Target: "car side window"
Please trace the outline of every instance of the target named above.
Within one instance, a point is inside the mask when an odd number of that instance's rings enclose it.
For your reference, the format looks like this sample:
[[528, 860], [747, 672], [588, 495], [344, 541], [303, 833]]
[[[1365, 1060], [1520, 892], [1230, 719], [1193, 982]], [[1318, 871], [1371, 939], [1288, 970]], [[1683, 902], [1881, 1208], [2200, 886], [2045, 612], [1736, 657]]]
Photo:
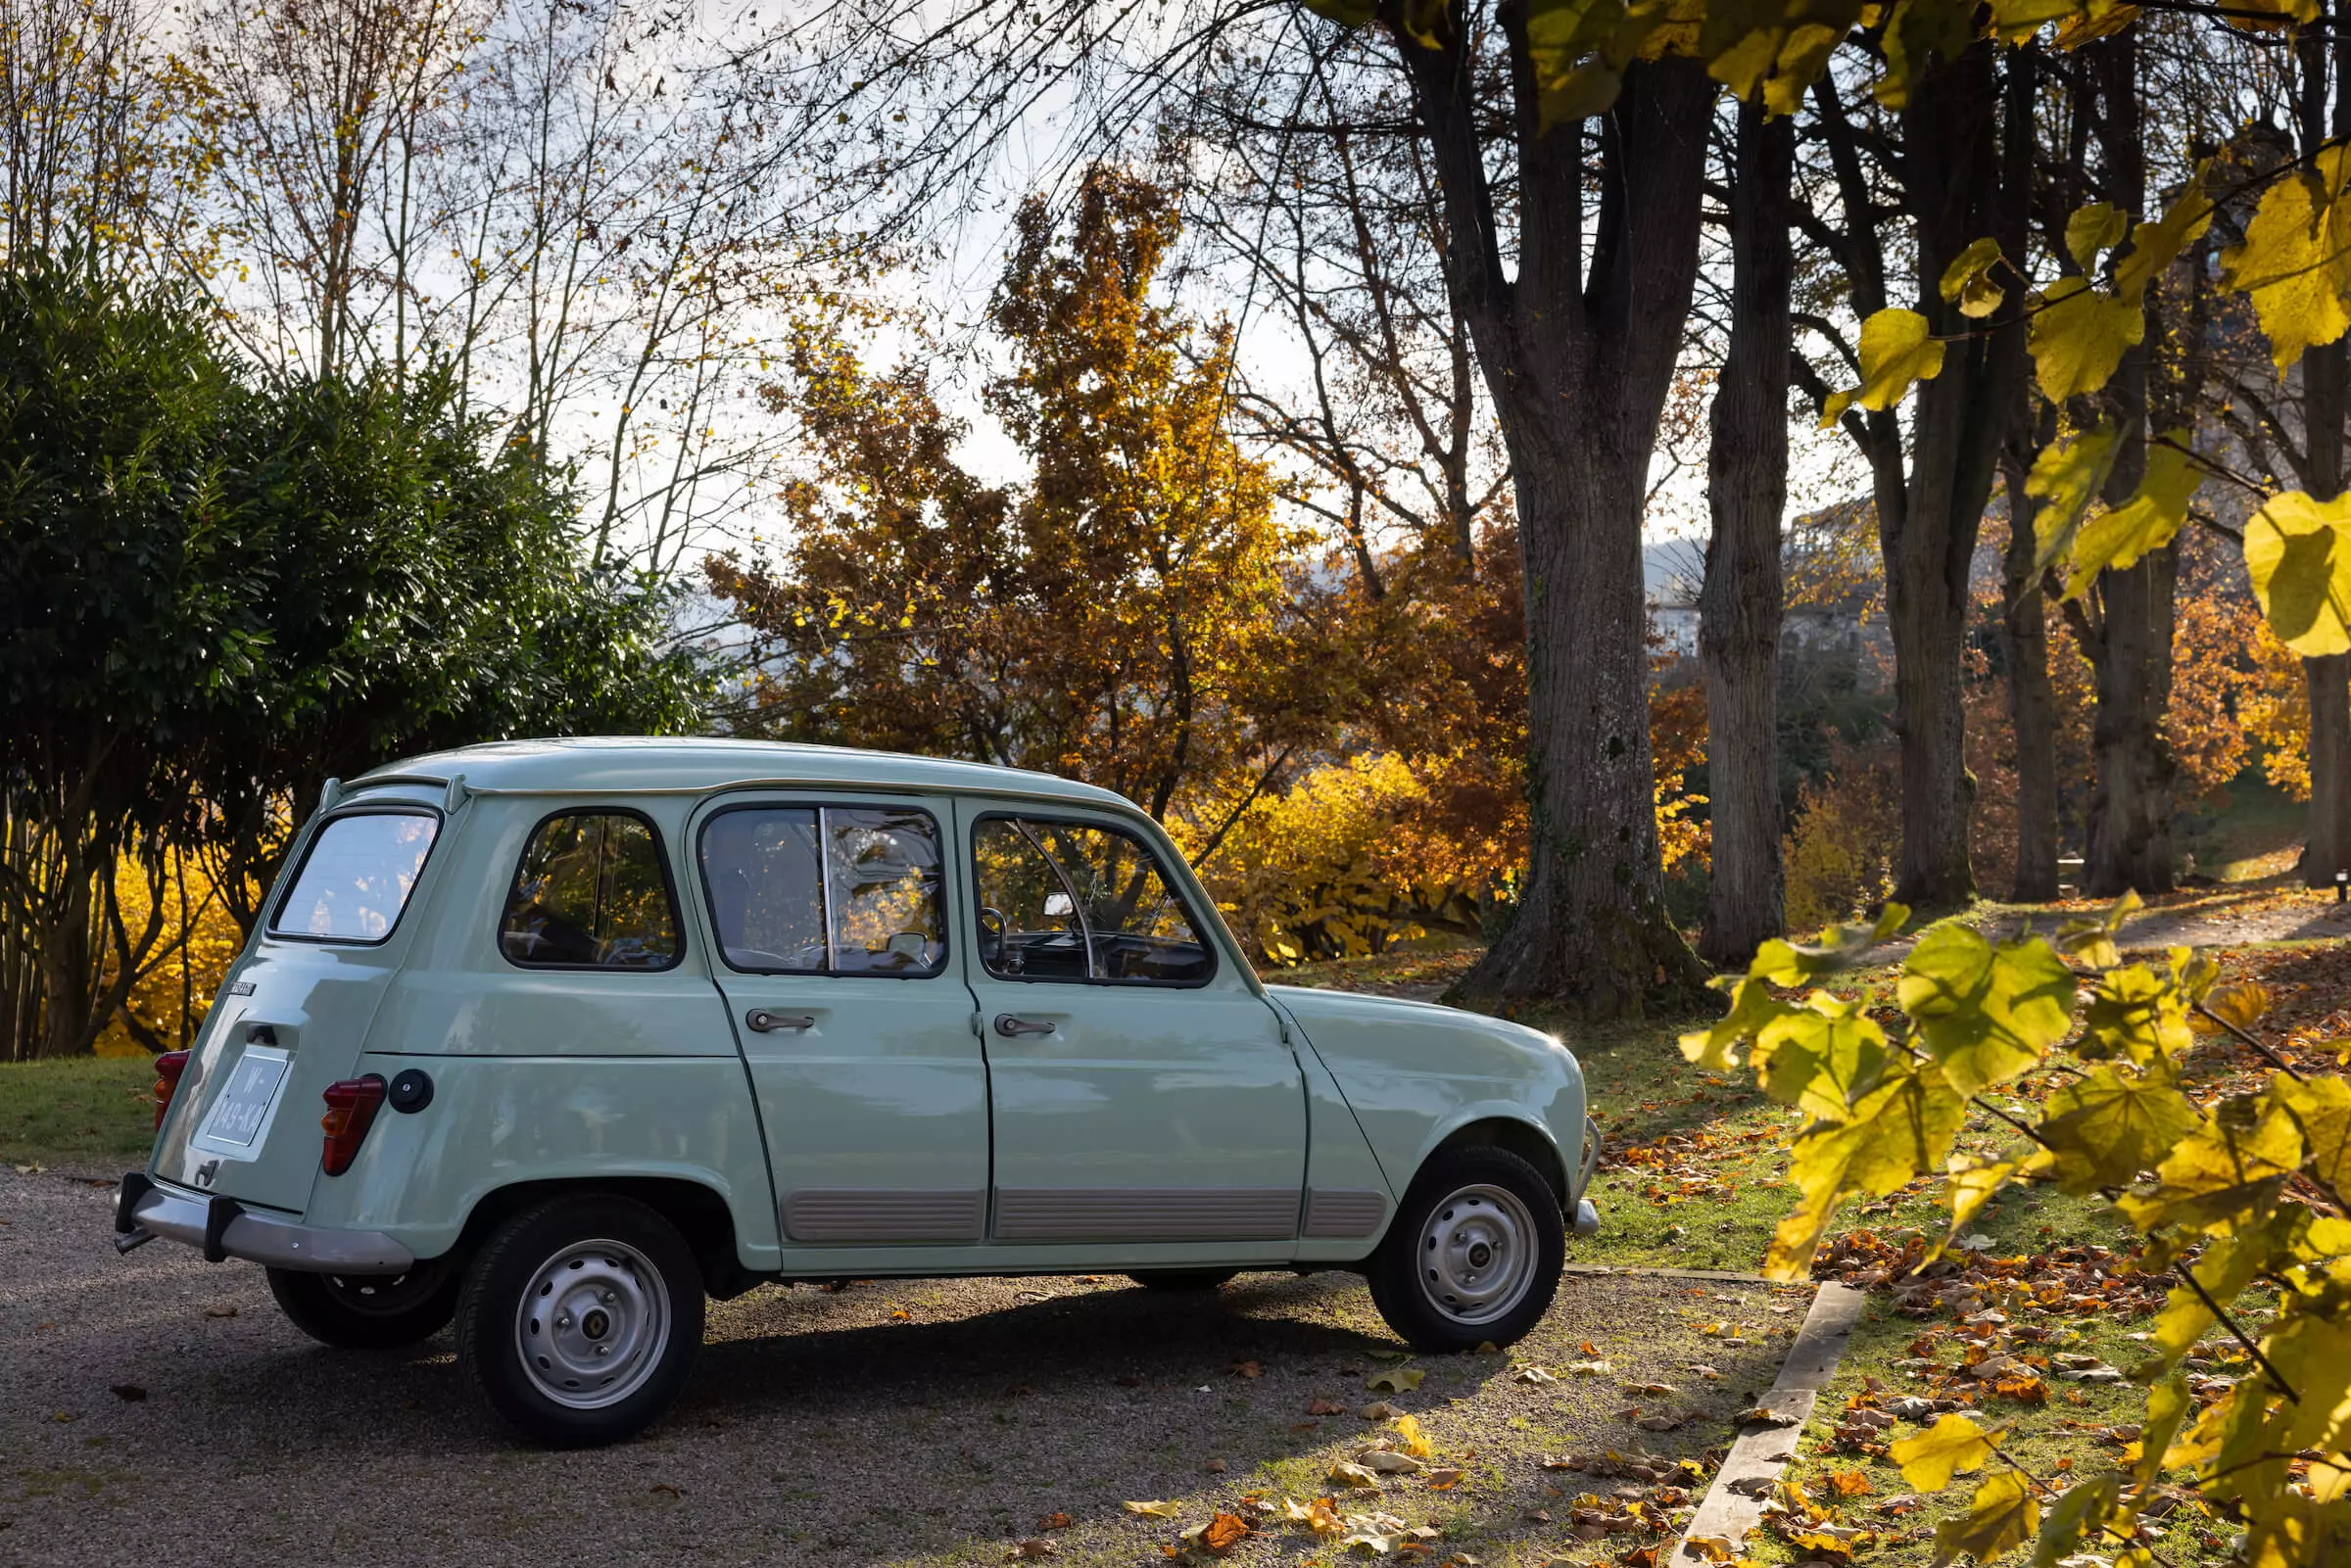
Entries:
[[990, 974], [1002, 978], [1133, 984], [1199, 984], [1213, 976], [1214, 961], [1189, 913], [1150, 848], [1130, 832], [1102, 824], [1017, 816], [984, 817], [974, 830], [973, 849], [982, 961]]
[[680, 958], [679, 923], [659, 844], [650, 823], [632, 813], [581, 811], [552, 815], [534, 831], [519, 863], [499, 928], [500, 950], [508, 961], [526, 967], [655, 970], [671, 968]]
[[943, 972], [946, 954], [941, 900], [942, 867], [939, 831], [931, 813], [911, 807], [753, 806], [729, 809], [711, 818], [700, 832], [699, 861], [723, 958], [732, 969], [751, 973], [927, 977]]

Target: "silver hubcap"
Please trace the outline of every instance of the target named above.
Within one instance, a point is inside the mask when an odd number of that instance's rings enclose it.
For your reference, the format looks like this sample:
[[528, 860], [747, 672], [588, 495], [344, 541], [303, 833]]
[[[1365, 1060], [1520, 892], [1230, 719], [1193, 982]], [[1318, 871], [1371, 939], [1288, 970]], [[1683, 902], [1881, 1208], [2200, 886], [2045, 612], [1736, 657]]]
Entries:
[[1537, 1234], [1530, 1212], [1516, 1196], [1502, 1188], [1482, 1184], [1463, 1188], [1435, 1207], [1421, 1236], [1420, 1282], [1429, 1303], [1448, 1318], [1466, 1325], [1487, 1322], [1507, 1314], [1524, 1299], [1535, 1272]]
[[623, 1401], [645, 1383], [662, 1359], [671, 1329], [667, 1294], [660, 1274], [641, 1252], [617, 1241], [595, 1240], [569, 1246], [540, 1266], [516, 1309], [516, 1345], [523, 1366], [539, 1391], [554, 1402], [576, 1409], [595, 1409]]

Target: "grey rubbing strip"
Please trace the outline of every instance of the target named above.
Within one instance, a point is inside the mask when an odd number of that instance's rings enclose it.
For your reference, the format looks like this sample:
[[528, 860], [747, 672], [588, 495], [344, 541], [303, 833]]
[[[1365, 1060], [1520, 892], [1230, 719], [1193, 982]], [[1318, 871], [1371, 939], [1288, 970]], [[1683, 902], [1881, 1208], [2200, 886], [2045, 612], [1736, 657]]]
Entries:
[[833, 1244], [859, 1243], [974, 1242], [982, 1238], [984, 1194], [978, 1191], [932, 1191], [878, 1189], [801, 1189], [792, 1193], [782, 1208], [786, 1232], [793, 1242]]
[[1366, 1236], [1377, 1229], [1386, 1212], [1385, 1196], [1376, 1190], [1312, 1190], [1308, 1202], [1305, 1234], [1310, 1237], [1349, 1238]]
[[999, 1189], [996, 1198], [995, 1237], [1001, 1240], [1070, 1241], [1084, 1240], [1210, 1241], [1283, 1240], [1296, 1235], [1298, 1191], [1288, 1188], [1116, 1189], [1051, 1188], [1047, 1189]]

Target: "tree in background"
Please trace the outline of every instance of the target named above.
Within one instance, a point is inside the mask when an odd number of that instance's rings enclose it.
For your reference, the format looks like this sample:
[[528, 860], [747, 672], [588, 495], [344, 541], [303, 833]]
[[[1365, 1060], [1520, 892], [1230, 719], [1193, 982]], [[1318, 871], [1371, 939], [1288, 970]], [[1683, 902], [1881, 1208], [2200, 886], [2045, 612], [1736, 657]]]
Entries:
[[275, 380], [251, 372], [212, 336], [208, 313], [179, 290], [17, 255], [0, 280], [0, 683], [9, 722], [0, 726], [0, 1021], [9, 1057], [84, 1052], [155, 957], [171, 913], [165, 883], [194, 856], [239, 927], [249, 927], [292, 823], [326, 778], [429, 746], [520, 734], [680, 728], [696, 711], [696, 672], [665, 643], [666, 604], [631, 580], [590, 570], [573, 500], [560, 476], [455, 413], [449, 377]]
[[789, 492], [794, 534], [780, 562], [714, 557], [705, 569], [758, 636], [758, 676], [733, 724], [751, 733], [966, 756], [1069, 774], [1128, 794], [1157, 817], [1189, 816], [1201, 857], [1304, 744], [1335, 676], [1312, 629], [1292, 615], [1284, 570], [1302, 538], [1276, 516], [1271, 471], [1238, 451], [1228, 429], [1230, 331], [1199, 328], [1151, 295], [1176, 221], [1168, 194], [1136, 176], [1103, 166], [1087, 172], [1066, 233], [1041, 200], [1027, 205], [989, 314], [1013, 362], [986, 390], [987, 404], [1032, 465], [1027, 481], [1010, 489], [982, 484], [955, 460], [960, 429], [941, 413], [919, 367], [870, 376], [843, 344], [812, 340], [794, 355], [795, 377], [769, 394], [816, 436], [819, 475]]

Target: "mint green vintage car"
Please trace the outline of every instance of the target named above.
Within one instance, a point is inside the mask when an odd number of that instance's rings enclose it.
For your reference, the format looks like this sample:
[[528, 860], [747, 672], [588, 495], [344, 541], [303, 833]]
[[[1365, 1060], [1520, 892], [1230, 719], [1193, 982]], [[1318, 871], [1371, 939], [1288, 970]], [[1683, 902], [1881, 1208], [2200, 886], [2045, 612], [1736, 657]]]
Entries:
[[847, 1277], [1119, 1271], [1154, 1288], [1211, 1289], [1243, 1269], [1359, 1270], [1389, 1324], [1424, 1352], [1513, 1342], [1542, 1317], [1559, 1277], [1566, 1227], [1598, 1228], [1586, 1191], [1599, 1152], [1577, 1061], [1555, 1039], [1512, 1023], [1421, 1003], [1262, 984], [1166, 833], [1121, 796], [1032, 772], [847, 750], [730, 741], [590, 739], [492, 744], [411, 759], [327, 788], [192, 1050], [160, 1059], [158, 1132], [149, 1167], [124, 1177], [116, 1221], [123, 1252], [159, 1236], [266, 1266], [273, 1295], [297, 1327], [341, 1348], [411, 1344], [455, 1321], [459, 1358], [498, 1411], [551, 1444], [605, 1443], [642, 1429], [679, 1393], [702, 1336], [704, 1303], [767, 1284]]

